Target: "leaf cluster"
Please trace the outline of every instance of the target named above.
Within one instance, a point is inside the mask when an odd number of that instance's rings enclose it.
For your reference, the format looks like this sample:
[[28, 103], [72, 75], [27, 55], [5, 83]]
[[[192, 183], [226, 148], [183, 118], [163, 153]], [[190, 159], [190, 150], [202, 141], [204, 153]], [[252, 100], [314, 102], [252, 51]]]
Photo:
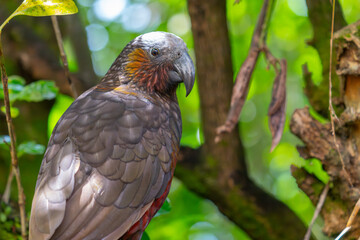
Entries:
[[20, 237], [21, 233], [21, 227], [19, 214], [15, 208], [14, 208], [10, 205], [6, 204], [3, 202], [1, 202], [0, 207], [0, 239], [15, 240], [21, 240], [22, 238]]
[[[19, 110], [12, 105], [16, 101], [39, 102], [45, 100], [50, 100], [55, 98], [58, 92], [58, 90], [53, 81], [41, 80], [25, 85], [25, 81], [22, 77], [18, 76], [10, 76], [8, 79], [9, 94], [10, 100], [11, 114], [14, 119], [19, 115]], [[3, 87], [1, 83], [0, 88], [0, 99], [4, 99]], [[1, 106], [1, 111], [5, 113], [5, 106]]]

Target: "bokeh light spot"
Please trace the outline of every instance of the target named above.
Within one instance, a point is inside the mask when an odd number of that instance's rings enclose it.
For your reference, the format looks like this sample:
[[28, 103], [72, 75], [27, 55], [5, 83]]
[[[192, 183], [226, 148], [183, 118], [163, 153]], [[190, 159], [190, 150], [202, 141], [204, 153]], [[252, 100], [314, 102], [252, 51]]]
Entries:
[[89, 48], [92, 51], [98, 51], [104, 48], [108, 42], [109, 38], [108, 32], [107, 32], [106, 28], [101, 25], [97, 24], [91, 24], [86, 27], [87, 36]]
[[112, 21], [118, 17], [120, 16], [120, 15], [123, 11], [126, 5], [127, 1], [125, 0], [115, 0], [117, 1], [111, 0], [97, 0], [94, 4], [94, 11], [96, 15], [100, 20], [107, 21]]
[[77, 2], [81, 5], [85, 7], [89, 7], [92, 6], [92, 5], [94, 1], [95, 0], [78, 0]]
[[240, 117], [240, 121], [243, 122], [249, 122], [253, 121], [256, 116], [257, 112], [256, 106], [253, 102], [253, 101], [249, 99], [245, 103], [242, 111]]
[[308, 12], [307, 6], [305, 0], [287, 0], [289, 8], [297, 15], [300, 16], [306, 16], [308, 15], [307, 10]]
[[151, 10], [144, 4], [133, 4], [128, 7], [122, 16], [121, 20], [123, 24], [124, 29], [131, 32], [140, 32], [144, 31], [147, 27], [151, 19]]
[[295, 180], [291, 175], [290, 173], [286, 172], [277, 177], [276, 182], [276, 187], [275, 185], [276, 190], [276, 194], [282, 201], [287, 200], [292, 198], [295, 197], [299, 190], [298, 189]]
[[189, 236], [189, 240], [218, 240], [218, 239], [214, 234], [208, 233], [195, 233], [197, 234], [192, 234]]
[[167, 24], [168, 31], [180, 36], [185, 35], [190, 29], [190, 21], [189, 16], [183, 13], [178, 13], [180, 14], [173, 15], [169, 20]]
[[100, 51], [96, 51], [91, 54], [93, 64], [95, 73], [99, 76], [104, 76], [113, 62], [116, 59], [117, 55], [118, 54], [110, 49], [106, 48]]

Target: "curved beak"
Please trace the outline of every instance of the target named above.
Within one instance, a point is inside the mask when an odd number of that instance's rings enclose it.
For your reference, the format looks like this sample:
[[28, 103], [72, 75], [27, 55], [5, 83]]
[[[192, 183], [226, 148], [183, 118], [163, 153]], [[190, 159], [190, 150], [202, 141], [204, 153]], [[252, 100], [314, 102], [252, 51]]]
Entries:
[[192, 60], [187, 52], [183, 52], [182, 56], [176, 60], [175, 59], [174, 66], [175, 70], [170, 72], [170, 77], [171, 81], [178, 83], [183, 82], [185, 86], [186, 90], [186, 96], [188, 96], [192, 89], [194, 84], [195, 78], [195, 70], [194, 65]]

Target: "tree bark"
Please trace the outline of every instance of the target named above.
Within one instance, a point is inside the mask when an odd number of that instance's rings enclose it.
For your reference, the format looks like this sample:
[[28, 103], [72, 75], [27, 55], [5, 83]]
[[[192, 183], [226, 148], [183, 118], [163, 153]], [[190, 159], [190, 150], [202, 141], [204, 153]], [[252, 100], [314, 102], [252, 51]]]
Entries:
[[[307, 0], [309, 19], [313, 29], [313, 38], [307, 43], [316, 49], [319, 55], [323, 67], [322, 70], [322, 79], [319, 86], [315, 85], [310, 77], [306, 77], [304, 73], [305, 85], [305, 91], [310, 103], [314, 109], [316, 111], [325, 118], [329, 118], [328, 103], [328, 91], [329, 69], [329, 61], [330, 55], [329, 51], [330, 45], [331, 26], [332, 8], [329, 0]], [[335, 72], [335, 67], [332, 68], [333, 86], [333, 101], [338, 106], [337, 110], [341, 110], [340, 91], [339, 82]], [[341, 7], [337, 0], [335, 2], [335, 18], [334, 31], [338, 30], [346, 25], [346, 21], [344, 19]], [[333, 58], [333, 63], [335, 63], [335, 58]]]
[[[344, 109], [340, 116], [340, 122], [336, 122], [336, 141], [340, 154], [339, 154], [331, 132], [331, 123], [321, 124], [310, 115], [308, 108], [296, 110], [292, 117], [290, 127], [292, 132], [303, 141], [304, 146], [298, 148], [300, 154], [304, 159], [315, 158], [320, 160], [324, 169], [330, 177], [331, 187], [321, 213], [325, 223], [323, 230], [329, 237], [338, 234], [345, 226], [352, 209], [360, 196], [360, 156], [359, 152], [360, 146], [360, 121], [360, 77], [360, 21], [334, 33], [335, 50], [332, 69], [334, 89], [338, 96], [332, 101], [342, 107], [336, 110]], [[327, 0], [308, 1], [309, 17], [314, 29], [314, 37], [311, 45], [315, 47], [321, 57], [323, 68], [323, 80], [319, 87], [311, 88], [313, 84], [309, 73], [305, 76], [306, 82], [305, 91], [313, 108], [323, 116], [328, 116], [329, 47], [331, 15], [331, 6]], [[308, 173], [303, 169], [292, 167], [292, 173], [301, 189], [308, 195], [312, 202], [316, 204], [324, 184], [315, 176]], [[340, 6], [336, 0], [335, 29], [340, 29], [345, 23]], [[360, 234], [360, 222], [356, 221], [350, 233], [344, 239], [356, 239]]]
[[[226, 1], [218, 0], [188, 0], [188, 7], [191, 19], [194, 39], [199, 91], [201, 106], [201, 116], [205, 142], [203, 146], [197, 150], [183, 148], [175, 173], [189, 189], [200, 195], [213, 201], [223, 213], [239, 226], [253, 239], [299, 239], [306, 231], [304, 224], [283, 204], [259, 188], [249, 179], [246, 167], [243, 147], [239, 135], [238, 127], [230, 133], [224, 135], [219, 143], [215, 144], [216, 128], [225, 122], [228, 113], [233, 83], [233, 73], [230, 46], [226, 18]], [[283, 226], [287, 226], [285, 231]]]

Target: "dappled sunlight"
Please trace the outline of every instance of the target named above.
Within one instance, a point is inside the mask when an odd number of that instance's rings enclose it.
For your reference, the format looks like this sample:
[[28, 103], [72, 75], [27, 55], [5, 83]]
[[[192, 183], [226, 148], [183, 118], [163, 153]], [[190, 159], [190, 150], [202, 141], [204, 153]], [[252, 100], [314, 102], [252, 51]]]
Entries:
[[297, 15], [300, 16], [307, 16], [307, 9], [306, 0], [287, 0], [289, 8]]
[[147, 6], [146, 4], [133, 4], [126, 8], [126, 11], [121, 18], [121, 22], [123, 23], [124, 29], [130, 32], [142, 32], [147, 28], [149, 23], [151, 19], [151, 15], [152, 15], [151, 11]]
[[179, 36], [182, 36], [190, 31], [190, 20], [188, 15], [181, 13], [174, 15], [168, 20], [167, 27], [169, 31]]
[[97, 51], [101, 50], [107, 45], [109, 38], [108, 33], [105, 27], [99, 24], [91, 24], [86, 27], [86, 29], [88, 40], [89, 49], [92, 51]]
[[112, 21], [119, 17], [125, 8], [126, 4], [127, 4], [127, 0], [115, 0], [117, 1], [111, 0], [97, 0], [93, 5], [95, 14], [100, 20], [107, 21]]

